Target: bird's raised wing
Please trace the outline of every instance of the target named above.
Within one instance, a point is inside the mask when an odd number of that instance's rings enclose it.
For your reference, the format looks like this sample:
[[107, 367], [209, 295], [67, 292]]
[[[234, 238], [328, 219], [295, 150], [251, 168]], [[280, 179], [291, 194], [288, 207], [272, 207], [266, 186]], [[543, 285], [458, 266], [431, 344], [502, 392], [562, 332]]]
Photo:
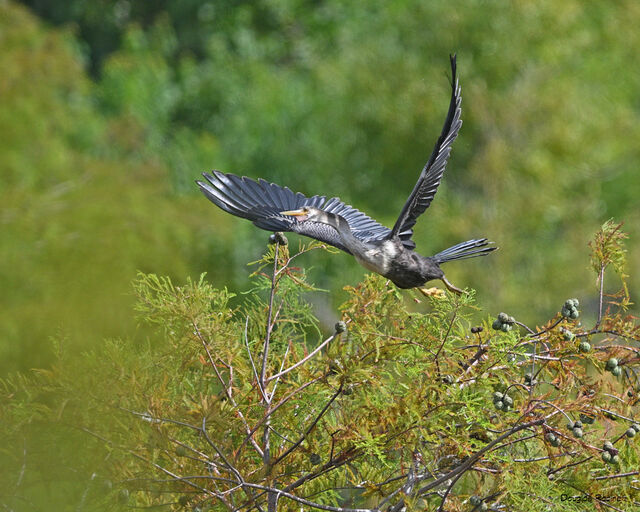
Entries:
[[448, 113], [440, 136], [428, 161], [424, 167], [412, 192], [405, 204], [391, 232], [390, 237], [397, 236], [401, 239], [404, 246], [410, 249], [415, 248], [415, 243], [410, 239], [413, 235], [413, 228], [418, 218], [429, 206], [438, 188], [450, 154], [452, 145], [456, 138], [462, 123], [461, 118], [461, 96], [456, 73], [456, 55], [450, 56], [452, 72], [452, 93]]
[[347, 220], [354, 236], [363, 241], [385, 239], [391, 231], [356, 209], [334, 197], [327, 200], [325, 196], [315, 195], [309, 198], [300, 193], [294, 193], [290, 189], [262, 180], [255, 181], [251, 179], [217, 171], [210, 173], [203, 173], [205, 180], [196, 182], [207, 198], [222, 209], [236, 216], [251, 220], [256, 226], [269, 231], [292, 231], [325, 242], [349, 253], [342, 243], [338, 232], [328, 224], [311, 221], [300, 221], [294, 217], [280, 214], [280, 212], [299, 209], [305, 206], [311, 206], [340, 216]]

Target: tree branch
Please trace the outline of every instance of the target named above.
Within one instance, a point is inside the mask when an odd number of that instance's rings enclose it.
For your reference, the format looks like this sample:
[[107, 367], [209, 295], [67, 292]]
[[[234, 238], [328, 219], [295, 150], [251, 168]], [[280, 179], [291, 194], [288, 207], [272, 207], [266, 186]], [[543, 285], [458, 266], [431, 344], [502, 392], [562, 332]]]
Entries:
[[279, 378], [302, 365], [314, 356], [326, 346], [330, 342], [337, 337], [335, 333], [324, 341], [310, 353], [301, 360], [284, 370], [275, 375], [270, 376], [267, 380], [267, 382]]
[[[243, 423], [247, 434], [250, 430], [250, 428], [247, 421], [232, 395], [229, 391], [214, 361], [205, 339], [195, 322], [192, 322], [196, 335], [201, 342], [208, 356], [210, 364], [214, 371], [223, 389], [228, 400], [234, 407], [239, 417]], [[262, 457], [263, 453], [261, 449], [252, 437], [249, 440], [258, 454]]]
[[280, 245], [278, 241], [275, 242], [273, 271], [271, 281], [271, 286], [268, 306], [267, 321], [265, 337], [263, 348], [262, 364], [260, 376], [260, 381], [262, 388], [266, 391], [266, 384], [265, 377], [268, 359], [269, 346], [272, 327], [271, 323], [273, 307], [273, 302], [276, 286], [276, 275], [278, 262], [279, 246]]
[[277, 409], [286, 403], [298, 393], [313, 384], [325, 378], [327, 374], [322, 375], [303, 384], [285, 396], [261, 418], [255, 426], [247, 432], [247, 435], [238, 450], [235, 459], [237, 460], [242, 450], [246, 444], [263, 424], [266, 422], [270, 415], [274, 413]]
[[343, 386], [341, 383], [338, 389], [313, 421], [305, 431], [301, 437], [288, 449], [272, 463], [275, 466], [280, 462], [300, 445], [311, 431], [313, 430], [319, 421], [334, 401], [340, 394], [342, 391]]
[[[500, 436], [490, 443], [469, 457], [457, 467], [430, 483], [419, 489], [414, 495], [418, 496], [425, 493], [460, 474], [465, 472], [470, 468], [486, 453], [491, 450], [505, 439], [519, 431], [535, 426], [541, 425], [545, 423], [545, 418], [540, 418], [523, 424], [516, 425], [504, 434]], [[399, 512], [404, 505], [404, 499], [401, 499], [398, 503], [391, 508], [391, 512]], [[425, 475], [424, 480], [430, 476]]]

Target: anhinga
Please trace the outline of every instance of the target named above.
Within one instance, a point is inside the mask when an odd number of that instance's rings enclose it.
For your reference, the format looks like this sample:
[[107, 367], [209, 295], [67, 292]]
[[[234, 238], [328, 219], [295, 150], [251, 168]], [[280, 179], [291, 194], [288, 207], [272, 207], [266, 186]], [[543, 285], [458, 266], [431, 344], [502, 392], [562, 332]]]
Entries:
[[251, 220], [256, 226], [269, 231], [290, 231], [325, 242], [350, 254], [364, 267], [389, 279], [400, 288], [422, 287], [428, 280], [441, 279], [448, 289], [458, 293], [462, 292], [448, 281], [440, 267], [443, 262], [486, 255], [495, 249], [486, 238], [476, 239], [457, 244], [430, 257], [424, 257], [414, 251], [413, 228], [419, 216], [428, 208], [439, 186], [454, 141], [461, 126], [461, 97], [456, 72], [456, 59], [454, 55], [450, 57], [452, 72], [452, 90], [449, 108], [442, 132], [431, 155], [392, 229], [387, 228], [353, 207], [346, 205], [336, 197], [327, 200], [325, 196], [316, 195], [309, 197], [272, 183], [215, 171], [202, 174], [207, 181], [196, 181], [208, 199], [222, 209], [234, 215]]

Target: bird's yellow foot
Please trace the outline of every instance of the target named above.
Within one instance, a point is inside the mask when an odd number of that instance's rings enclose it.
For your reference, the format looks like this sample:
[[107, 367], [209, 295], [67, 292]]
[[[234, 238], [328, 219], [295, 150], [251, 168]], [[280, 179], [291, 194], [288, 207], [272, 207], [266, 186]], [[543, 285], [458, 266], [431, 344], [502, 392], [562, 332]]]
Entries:
[[445, 292], [441, 289], [436, 287], [425, 289], [427, 288], [418, 288], [418, 289], [421, 293], [427, 297], [434, 297], [441, 298], [445, 296]]
[[441, 279], [449, 291], [459, 294], [465, 293], [460, 289], [455, 286], [447, 280], [445, 276], [441, 276], [443, 277]]

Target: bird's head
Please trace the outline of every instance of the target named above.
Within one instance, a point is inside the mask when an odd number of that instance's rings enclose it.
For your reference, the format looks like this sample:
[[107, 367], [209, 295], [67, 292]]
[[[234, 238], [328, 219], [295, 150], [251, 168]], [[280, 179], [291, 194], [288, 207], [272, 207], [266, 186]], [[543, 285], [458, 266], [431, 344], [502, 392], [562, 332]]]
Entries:
[[317, 208], [308, 206], [304, 206], [298, 209], [279, 212], [283, 215], [293, 216], [297, 218], [299, 222], [310, 221], [322, 222], [327, 223], [327, 214], [323, 211]]

